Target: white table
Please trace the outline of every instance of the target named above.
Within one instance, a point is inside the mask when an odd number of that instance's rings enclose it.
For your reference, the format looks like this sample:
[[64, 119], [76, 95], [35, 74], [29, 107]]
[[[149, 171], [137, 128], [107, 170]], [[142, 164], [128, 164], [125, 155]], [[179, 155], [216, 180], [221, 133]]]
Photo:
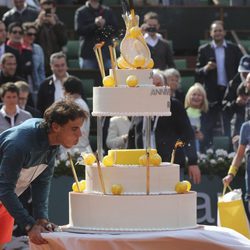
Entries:
[[240, 234], [230, 229], [213, 226], [199, 226], [198, 228], [185, 230], [156, 232], [132, 233], [119, 233], [115, 234], [101, 233], [82, 233], [56, 232], [43, 234], [43, 236], [48, 242], [48, 244], [42, 245], [37, 245], [30, 243], [30, 250], [65, 250], [63, 249], [71, 250], [167, 250], [165, 249], [174, 250], [250, 250], [250, 240], [249, 240]]

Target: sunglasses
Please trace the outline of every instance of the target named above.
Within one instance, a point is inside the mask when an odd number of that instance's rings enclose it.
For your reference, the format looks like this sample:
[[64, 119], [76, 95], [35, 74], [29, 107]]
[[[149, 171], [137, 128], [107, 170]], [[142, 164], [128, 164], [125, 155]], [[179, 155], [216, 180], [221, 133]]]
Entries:
[[33, 33], [29, 32], [25, 34], [28, 36], [36, 36], [36, 33]]
[[21, 31], [14, 30], [10, 33], [17, 34], [23, 34], [23, 32]]

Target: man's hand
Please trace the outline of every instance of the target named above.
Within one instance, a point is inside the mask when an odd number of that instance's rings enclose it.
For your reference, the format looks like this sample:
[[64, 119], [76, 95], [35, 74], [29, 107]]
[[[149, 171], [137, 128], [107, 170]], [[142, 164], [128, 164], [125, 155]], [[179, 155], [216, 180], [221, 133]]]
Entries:
[[101, 16], [99, 16], [95, 18], [95, 23], [98, 27], [103, 28], [106, 22], [106, 20]]
[[233, 179], [233, 176], [230, 174], [226, 176], [222, 179], [222, 181], [225, 186], [229, 186], [229, 185]]
[[206, 73], [207, 72], [216, 68], [217, 67], [216, 63], [212, 61], [207, 61], [209, 62], [205, 65], [204, 69]]
[[42, 239], [41, 233], [46, 233], [55, 231], [55, 230], [58, 226], [50, 222], [46, 219], [38, 219], [34, 225], [28, 233], [29, 238], [32, 243], [37, 244], [46, 244], [48, 243], [43, 237]]
[[188, 173], [189, 177], [193, 182], [195, 184], [199, 184], [201, 180], [201, 175], [200, 170], [198, 166], [199, 165], [192, 165], [188, 166]]
[[36, 224], [34, 224], [30, 231], [28, 233], [29, 238], [31, 242], [38, 245], [42, 244], [46, 244], [48, 243], [43, 237], [42, 239], [41, 233], [46, 232], [50, 232], [43, 227], [43, 226]]

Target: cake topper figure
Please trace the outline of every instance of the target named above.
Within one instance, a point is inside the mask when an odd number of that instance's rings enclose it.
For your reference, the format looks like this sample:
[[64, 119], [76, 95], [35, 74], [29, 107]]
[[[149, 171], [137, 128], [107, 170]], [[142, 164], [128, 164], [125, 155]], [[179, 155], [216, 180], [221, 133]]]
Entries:
[[179, 139], [178, 139], [175, 144], [174, 148], [171, 155], [171, 163], [174, 163], [175, 155], [177, 148], [179, 148], [184, 147], [185, 143], [183, 142]]

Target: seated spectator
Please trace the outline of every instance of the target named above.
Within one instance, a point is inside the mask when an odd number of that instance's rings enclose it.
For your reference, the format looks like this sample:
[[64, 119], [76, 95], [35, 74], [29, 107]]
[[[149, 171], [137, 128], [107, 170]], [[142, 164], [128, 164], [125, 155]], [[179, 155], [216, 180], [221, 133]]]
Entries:
[[[100, 4], [100, 0], [88, 0], [86, 4], [76, 10], [75, 15], [75, 30], [80, 37], [81, 45], [80, 60], [80, 64], [81, 68], [88, 69], [97, 69], [98, 67], [97, 61], [94, 53], [93, 48], [95, 44], [104, 40], [105, 39], [106, 43], [102, 50], [103, 54], [104, 65], [106, 69], [111, 68], [108, 46], [112, 40], [112, 35], [109, 33], [114, 34], [117, 29], [117, 22], [115, 16], [110, 8], [106, 6]], [[104, 35], [106, 32], [108, 35]]]
[[153, 59], [154, 63], [154, 68], [157, 68], [161, 70], [166, 70], [164, 69], [175, 67], [175, 64], [173, 58], [173, 54], [167, 40], [163, 39], [162, 35], [158, 33], [159, 31], [160, 26], [158, 14], [153, 12], [149, 12], [144, 15], [144, 22], [142, 26], [141, 27], [144, 34], [144, 37], [150, 50], [152, 59]]
[[35, 23], [37, 30], [36, 42], [43, 48], [45, 59], [45, 68], [46, 74], [50, 73], [50, 55], [56, 52], [62, 51], [63, 46], [67, 45], [67, 37], [66, 28], [64, 24], [58, 17], [56, 13], [55, 1], [51, 0], [40, 0], [41, 8], [39, 15], [36, 20]]
[[17, 22], [20, 24], [24, 23], [25, 22], [30, 22], [35, 21], [38, 15], [38, 11], [32, 7], [28, 5], [27, 4], [25, 0], [13, 0], [14, 7], [8, 11], [4, 14], [2, 19], [6, 26], [7, 27], [8, 27], [10, 23]]
[[204, 132], [205, 114], [208, 110], [208, 103], [205, 91], [203, 87], [200, 83], [196, 83], [190, 87], [186, 95], [185, 100], [185, 105], [186, 111], [195, 135], [196, 149], [197, 152], [201, 152], [205, 150], [202, 146], [202, 143], [204, 139]]
[[20, 108], [29, 112], [32, 116], [32, 117], [36, 118], [40, 118], [42, 117], [41, 112], [37, 109], [28, 105], [27, 104], [28, 99], [30, 91], [29, 89], [29, 85], [26, 82], [22, 81], [19, 81], [15, 82], [15, 84], [18, 88], [19, 90], [18, 100], [18, 104]]
[[8, 34], [9, 40], [7, 41], [7, 45], [18, 50], [19, 52], [19, 61], [16, 62], [21, 65], [20, 66], [20, 71], [16, 72], [22, 77], [26, 79], [27, 82], [30, 77], [31, 78], [33, 65], [32, 64], [32, 51], [31, 51], [27, 49], [22, 46], [23, 30], [22, 26], [18, 23], [11, 23], [8, 28]]
[[165, 69], [167, 70], [163, 71], [165, 82], [166, 85], [170, 87], [171, 92], [171, 96], [174, 97], [179, 100], [183, 105], [184, 103], [185, 95], [180, 86], [181, 78], [180, 72], [177, 70], [173, 68], [169, 68], [171, 69]]
[[82, 82], [77, 78], [73, 76], [70, 76], [65, 79], [63, 86], [64, 88], [64, 95], [66, 99], [69, 99], [73, 101], [81, 107], [87, 114], [87, 118], [84, 122], [83, 126], [81, 128], [82, 135], [79, 139], [78, 143], [69, 150], [71, 151], [77, 149], [80, 151], [78, 152], [84, 152], [88, 153], [92, 152], [92, 150], [89, 141], [90, 121], [90, 115], [89, 108], [87, 104], [84, 100], [84, 94]]
[[32, 118], [31, 114], [28, 112], [23, 110], [18, 107], [18, 97], [19, 91], [17, 87], [16, 87], [14, 83], [9, 82], [9, 83], [4, 84], [1, 88], [1, 96], [3, 104], [3, 105], [0, 111], [0, 133], [1, 133], [7, 129], [16, 126], [20, 124], [26, 120]]
[[45, 69], [44, 54], [43, 50], [40, 45], [34, 43], [34, 41], [36, 37], [37, 31], [36, 26], [32, 23], [25, 23], [22, 25], [24, 32], [23, 38], [22, 40], [22, 44], [23, 48], [24, 48], [31, 51], [32, 53], [32, 67], [33, 65], [32, 73], [31, 77], [27, 80], [29, 80], [30, 91], [32, 94], [34, 102], [36, 103], [38, 90], [39, 90], [39, 86], [41, 82], [45, 80]]
[[63, 82], [69, 75], [67, 72], [68, 68], [67, 65], [66, 56], [65, 54], [61, 52], [57, 52], [57, 53], [52, 54], [50, 58], [50, 63], [52, 74], [52, 75], [45, 79], [40, 85], [38, 93], [37, 107], [40, 111], [43, 114], [46, 109], [57, 100], [62, 100], [64, 97]]
[[163, 86], [165, 81], [164, 78], [163, 72], [157, 69], [154, 69], [153, 72], [153, 84], [156, 86]]
[[113, 116], [115, 117], [111, 117], [108, 130], [108, 134], [106, 140], [106, 144], [109, 149], [123, 149], [127, 148], [127, 144], [129, 128], [130, 128], [131, 122], [129, 118], [125, 116]]

